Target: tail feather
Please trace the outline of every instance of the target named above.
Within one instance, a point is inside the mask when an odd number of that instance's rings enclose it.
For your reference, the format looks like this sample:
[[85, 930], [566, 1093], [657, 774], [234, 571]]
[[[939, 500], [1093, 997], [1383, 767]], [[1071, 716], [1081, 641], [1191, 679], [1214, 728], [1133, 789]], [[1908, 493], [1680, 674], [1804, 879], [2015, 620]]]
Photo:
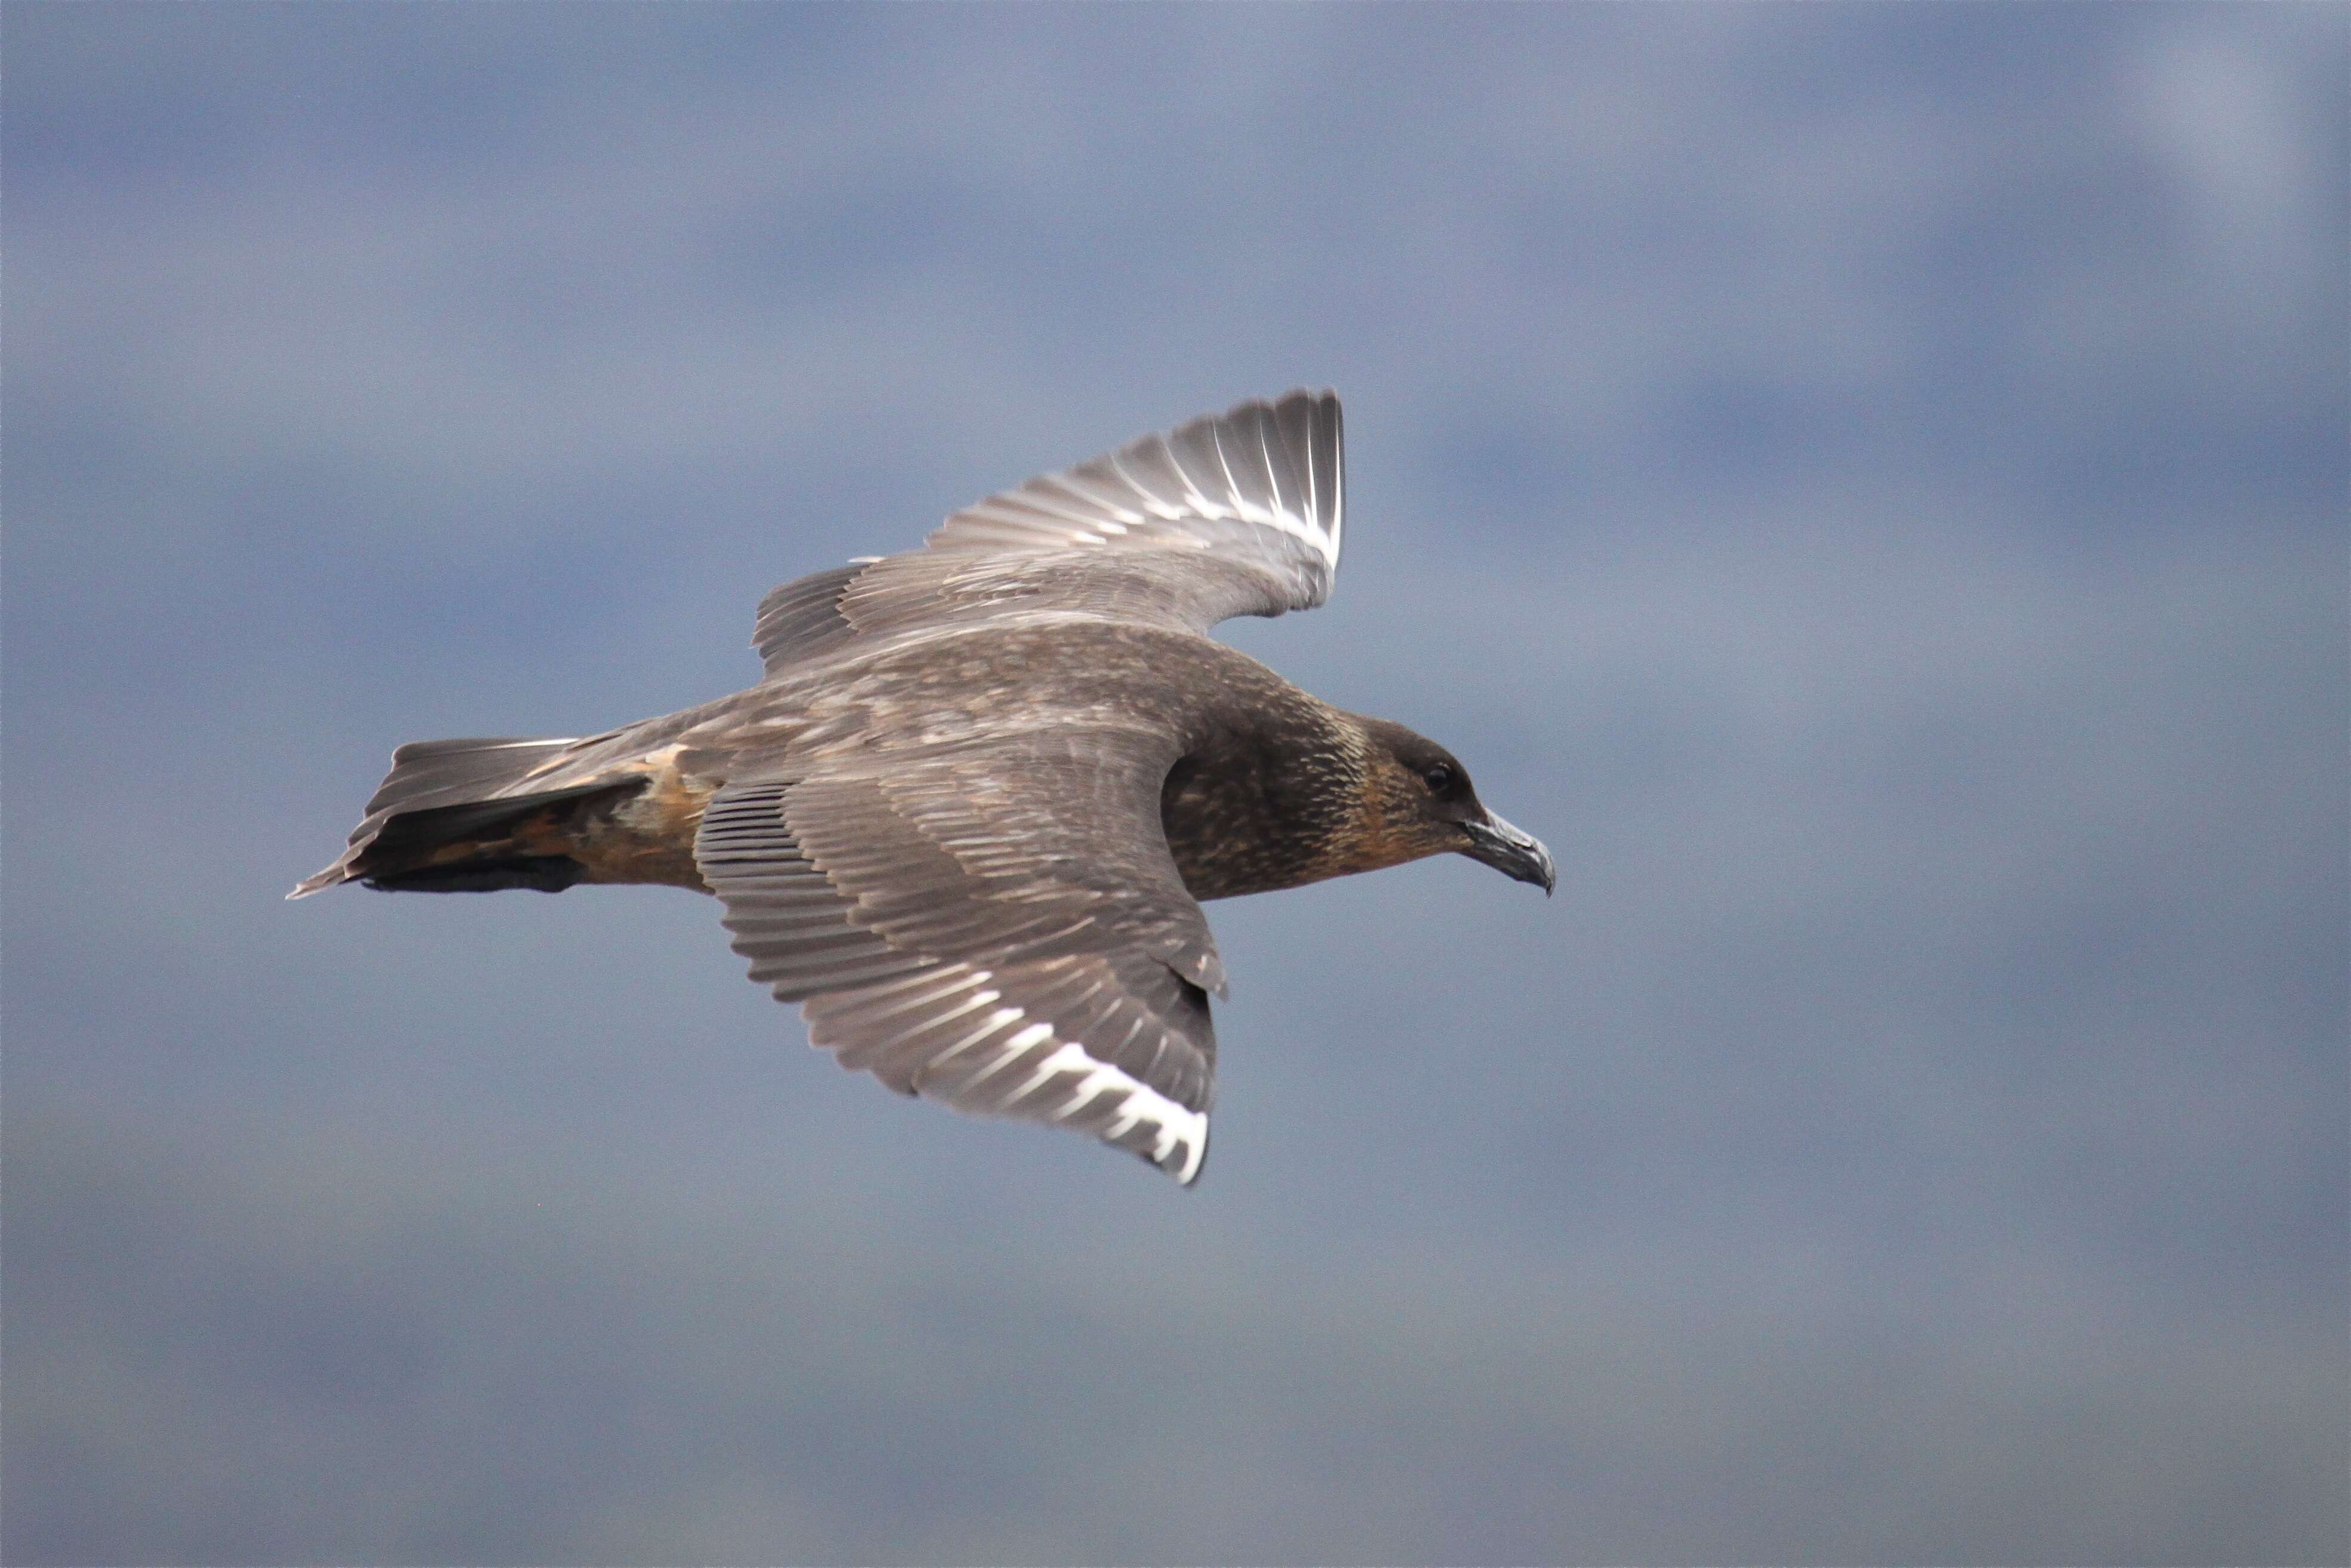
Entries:
[[576, 737], [550, 738], [489, 737], [437, 740], [405, 744], [394, 750], [392, 770], [365, 806], [367, 816], [484, 800], [523, 780], [539, 765], [578, 743]]
[[560, 887], [572, 880], [559, 865], [536, 863], [547, 857], [476, 862], [466, 868], [430, 863], [435, 850], [493, 835], [497, 828], [548, 806], [611, 789], [609, 781], [549, 791], [526, 788], [541, 765], [578, 743], [572, 738], [526, 739], [499, 737], [440, 740], [402, 745], [394, 754], [392, 768], [367, 803], [366, 813], [341, 856], [287, 894], [295, 900], [351, 880], [368, 880], [384, 886], [450, 891], [495, 886]]

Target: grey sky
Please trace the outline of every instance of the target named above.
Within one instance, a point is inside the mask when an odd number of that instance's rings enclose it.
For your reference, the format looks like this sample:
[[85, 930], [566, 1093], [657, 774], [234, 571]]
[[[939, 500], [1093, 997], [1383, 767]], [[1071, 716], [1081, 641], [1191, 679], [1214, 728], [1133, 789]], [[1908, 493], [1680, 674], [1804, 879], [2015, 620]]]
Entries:
[[[15, 4], [5, 15], [5, 1300], [0, 1551], [10, 1562], [1292, 1561], [2340, 1562], [2351, 1548], [2351, 666], [2348, 18], [2341, 7], [195, 8]], [[336, 849], [394, 743], [451, 734], [584, 733], [743, 685], [753, 604], [776, 580], [914, 541], [951, 507], [1194, 413], [1304, 382], [1339, 387], [1350, 426], [1349, 553], [1329, 609], [1228, 632], [1309, 690], [1437, 735], [1561, 862], [1554, 901], [1457, 861], [1209, 909], [1228, 965], [1215, 1160], [1196, 1193], [1083, 1143], [908, 1104], [833, 1068], [740, 971], [708, 901], [661, 891], [278, 901]]]

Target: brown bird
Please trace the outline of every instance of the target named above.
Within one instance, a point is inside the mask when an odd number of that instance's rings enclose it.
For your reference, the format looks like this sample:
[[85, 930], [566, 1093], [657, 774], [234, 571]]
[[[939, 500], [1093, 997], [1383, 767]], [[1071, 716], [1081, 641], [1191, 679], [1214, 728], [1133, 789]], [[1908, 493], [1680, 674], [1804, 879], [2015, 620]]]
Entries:
[[802, 1007], [812, 1041], [904, 1093], [1079, 1130], [1140, 1155], [1188, 1186], [1207, 1155], [1215, 1049], [1207, 994], [1226, 995], [1226, 974], [1198, 901], [1285, 888], [1451, 851], [1552, 891], [1554, 865], [1544, 846], [1485, 808], [1453, 755], [1402, 726], [1335, 709], [1206, 633], [1227, 617], [1314, 608], [1329, 597], [1343, 536], [1342, 418], [1336, 395], [1299, 391], [1203, 418], [953, 513], [917, 551], [862, 560], [778, 587], [759, 605], [754, 640], [767, 670], [758, 685], [712, 703], [587, 738], [444, 740], [402, 746], [343, 854], [288, 897], [354, 880], [387, 891], [560, 890], [580, 883], [658, 883], [715, 893], [752, 978]]

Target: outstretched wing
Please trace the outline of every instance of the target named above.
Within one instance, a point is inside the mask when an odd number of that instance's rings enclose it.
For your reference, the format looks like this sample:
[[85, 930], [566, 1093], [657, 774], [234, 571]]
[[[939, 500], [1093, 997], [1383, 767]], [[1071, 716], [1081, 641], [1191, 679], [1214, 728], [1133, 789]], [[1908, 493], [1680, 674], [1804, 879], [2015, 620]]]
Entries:
[[1223, 971], [1203, 914], [1184, 888], [1160, 829], [1159, 798], [1170, 742], [1137, 730], [1055, 730], [877, 764], [821, 764], [797, 776], [730, 781], [707, 806], [695, 854], [755, 979], [803, 1008], [813, 1041], [898, 1090], [971, 1111], [1072, 1127], [1141, 1155], [1188, 1185], [1205, 1160], [1215, 1057], [1207, 991], [1223, 989]]
[[1339, 562], [1343, 528], [1343, 424], [1336, 393], [1298, 390], [1273, 401], [1253, 400], [1004, 492], [950, 516], [918, 551], [850, 565], [779, 586], [762, 601], [753, 641], [770, 673], [819, 657], [850, 642], [969, 618], [1074, 613], [1165, 624], [1199, 632], [1235, 614], [1273, 615], [1325, 602]]

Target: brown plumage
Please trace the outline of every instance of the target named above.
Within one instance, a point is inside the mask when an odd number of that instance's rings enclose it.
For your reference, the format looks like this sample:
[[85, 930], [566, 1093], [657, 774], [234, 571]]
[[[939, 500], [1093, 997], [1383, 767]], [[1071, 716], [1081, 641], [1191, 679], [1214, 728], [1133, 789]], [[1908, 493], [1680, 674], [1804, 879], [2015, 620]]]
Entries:
[[1205, 1160], [1215, 1050], [1207, 998], [1226, 978], [1198, 901], [1290, 887], [1451, 851], [1551, 889], [1549, 852], [1482, 806], [1457, 758], [1404, 727], [1334, 709], [1206, 634], [1218, 620], [1320, 605], [1336, 570], [1343, 523], [1340, 408], [1333, 394], [1299, 392], [1205, 418], [955, 513], [920, 550], [825, 571], [777, 588], [760, 606], [754, 639], [768, 671], [758, 685], [715, 703], [584, 739], [440, 741], [402, 747], [343, 855], [289, 897], [353, 880], [392, 891], [559, 890], [580, 883], [658, 883], [715, 893], [754, 978], [802, 1007], [814, 1041], [903, 1092], [1088, 1131], [1192, 1182]]

